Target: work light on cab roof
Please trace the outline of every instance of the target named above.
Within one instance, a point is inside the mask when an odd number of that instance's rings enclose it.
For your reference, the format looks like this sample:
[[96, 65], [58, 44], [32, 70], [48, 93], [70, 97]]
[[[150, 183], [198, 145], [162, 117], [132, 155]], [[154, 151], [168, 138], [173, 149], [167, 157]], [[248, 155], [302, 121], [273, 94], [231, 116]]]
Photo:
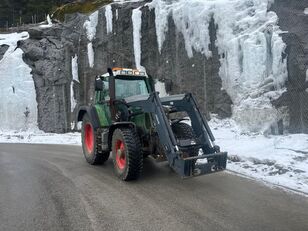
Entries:
[[116, 75], [128, 75], [143, 76], [147, 76], [146, 72], [145, 71], [141, 71], [137, 69], [126, 68], [114, 67], [116, 68], [112, 68], [113, 74]]

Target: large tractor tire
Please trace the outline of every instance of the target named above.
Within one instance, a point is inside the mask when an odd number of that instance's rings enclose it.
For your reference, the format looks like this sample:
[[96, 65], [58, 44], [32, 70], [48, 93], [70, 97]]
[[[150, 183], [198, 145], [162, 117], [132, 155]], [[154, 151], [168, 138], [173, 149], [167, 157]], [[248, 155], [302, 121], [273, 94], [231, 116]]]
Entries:
[[191, 126], [185, 123], [179, 123], [181, 122], [173, 124], [172, 125], [172, 129], [176, 138], [179, 139], [194, 139], [195, 136], [193, 130]]
[[119, 128], [114, 131], [112, 138], [112, 154], [114, 165], [116, 175], [121, 179], [125, 181], [135, 180], [139, 177], [142, 170], [143, 164], [143, 156], [141, 152], [141, 147], [139, 138], [134, 129], [128, 128]]
[[83, 118], [82, 127], [82, 146], [84, 155], [87, 162], [92, 165], [97, 165], [102, 164], [106, 161], [108, 160], [110, 153], [109, 151], [105, 152], [102, 151], [102, 143], [101, 134], [97, 131], [94, 130], [93, 125], [88, 115], [86, 113]]
[[[196, 138], [193, 130], [191, 126], [185, 123], [180, 123], [180, 122], [172, 125], [172, 129], [174, 133], [176, 139], [189, 139], [193, 140]], [[195, 148], [195, 149], [190, 150], [189, 155], [190, 156], [197, 156], [199, 150]]]

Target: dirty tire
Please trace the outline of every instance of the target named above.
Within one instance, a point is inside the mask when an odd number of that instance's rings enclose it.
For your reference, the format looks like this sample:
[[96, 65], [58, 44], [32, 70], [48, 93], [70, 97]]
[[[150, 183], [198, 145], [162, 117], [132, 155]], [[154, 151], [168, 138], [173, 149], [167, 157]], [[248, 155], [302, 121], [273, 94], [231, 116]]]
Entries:
[[[176, 139], [195, 139], [195, 135], [191, 126], [185, 123], [176, 123], [172, 125], [172, 129], [174, 133]], [[197, 156], [198, 154], [198, 149], [194, 149], [190, 152], [190, 156]]]
[[92, 165], [97, 165], [102, 164], [106, 161], [108, 160], [110, 154], [109, 150], [108, 152], [103, 152], [101, 148], [102, 143], [101, 136], [100, 132], [94, 130], [93, 125], [88, 115], [86, 113], [83, 118], [82, 125], [82, 146], [84, 155], [87, 162]]
[[124, 181], [128, 181], [137, 179], [140, 175], [142, 170], [143, 164], [143, 156], [141, 152], [141, 147], [139, 138], [134, 129], [128, 128], [119, 128], [114, 131], [112, 138], [112, 154], [115, 172], [118, 177]]

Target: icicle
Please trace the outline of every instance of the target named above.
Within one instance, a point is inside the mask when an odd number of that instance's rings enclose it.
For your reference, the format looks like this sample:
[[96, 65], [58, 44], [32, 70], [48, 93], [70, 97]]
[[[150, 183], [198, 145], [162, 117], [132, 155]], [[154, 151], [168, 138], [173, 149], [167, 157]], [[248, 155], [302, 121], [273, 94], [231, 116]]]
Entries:
[[161, 52], [162, 47], [165, 40], [165, 34], [168, 30], [168, 17], [171, 8], [163, 1], [159, 0], [153, 0], [152, 2], [147, 4], [147, 5], [149, 8], [150, 9], [155, 9], [155, 23], [157, 39], [159, 52]]
[[135, 63], [137, 69], [141, 69], [144, 70], [144, 67], [141, 66], [141, 31], [142, 17], [142, 13], [139, 8], [135, 9], [134, 9], [132, 13], [133, 32], [134, 49]]
[[110, 33], [112, 33], [113, 27], [112, 29], [113, 23], [112, 21], [113, 17], [111, 5], [107, 5], [105, 8], [105, 12], [106, 24], [107, 34]]
[[71, 61], [72, 67], [72, 79], [70, 87], [71, 106], [71, 112], [73, 112], [77, 104], [77, 101], [75, 100], [73, 87], [74, 85], [74, 81], [79, 82], [78, 73], [78, 56], [76, 55], [74, 57], [73, 56]]
[[89, 42], [87, 46], [88, 56], [89, 65], [92, 69], [94, 65], [94, 52], [92, 42], [90, 42], [90, 44]]
[[96, 35], [96, 29], [98, 22], [98, 11], [96, 11], [89, 16], [89, 20], [87, 20], [84, 24], [84, 28], [86, 29], [87, 37], [90, 42], [89, 42], [87, 47], [88, 55], [89, 66], [92, 68], [94, 65], [94, 52], [92, 42], [94, 39]]
[[78, 57], [76, 54], [73, 58], [72, 56], [71, 66], [72, 64], [72, 74], [73, 80], [77, 81], [78, 82], [79, 82], [78, 71]]

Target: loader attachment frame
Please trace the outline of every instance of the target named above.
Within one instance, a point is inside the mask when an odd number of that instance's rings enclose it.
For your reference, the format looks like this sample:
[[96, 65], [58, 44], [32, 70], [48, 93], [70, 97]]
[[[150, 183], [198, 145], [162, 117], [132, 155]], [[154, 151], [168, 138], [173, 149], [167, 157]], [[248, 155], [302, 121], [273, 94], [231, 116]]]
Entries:
[[[186, 94], [174, 95], [160, 98], [157, 92], [153, 92], [148, 95], [141, 95], [130, 97], [124, 99], [126, 104], [132, 107], [136, 107], [142, 109], [143, 111], [152, 115], [154, 126], [159, 138], [160, 142], [164, 149], [169, 164], [177, 173], [183, 177], [188, 177], [207, 174], [223, 170], [226, 168], [227, 156], [227, 152], [220, 152], [219, 147], [214, 144], [215, 139], [206, 121], [200, 111], [195, 100], [191, 94]], [[173, 112], [186, 112], [190, 119], [192, 129], [196, 137], [195, 140], [186, 140], [186, 142], [179, 142], [176, 138], [172, 130], [170, 122], [166, 115], [166, 108]], [[182, 154], [188, 150], [193, 150], [199, 150], [199, 155], [195, 156], [186, 156]]]

